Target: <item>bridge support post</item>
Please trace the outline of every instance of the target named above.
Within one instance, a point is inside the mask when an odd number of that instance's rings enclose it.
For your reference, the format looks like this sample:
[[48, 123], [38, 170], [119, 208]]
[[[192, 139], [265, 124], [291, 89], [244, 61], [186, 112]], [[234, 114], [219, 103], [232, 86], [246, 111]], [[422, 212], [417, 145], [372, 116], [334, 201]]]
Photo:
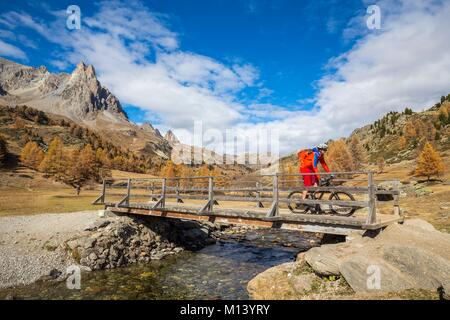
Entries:
[[393, 195], [394, 205], [394, 214], [398, 216], [400, 218], [399, 223], [403, 223], [404, 221], [404, 215], [401, 209], [399, 204], [400, 190], [398, 184], [395, 184], [395, 188], [394, 189], [396, 192], [397, 193]]
[[176, 193], [177, 203], [184, 203], [180, 196], [180, 190], [179, 192], [180, 184], [180, 180], [177, 180], [176, 185]]
[[261, 194], [260, 189], [261, 185], [260, 182], [256, 182], [256, 186], [257, 190], [256, 192], [257, 202], [257, 207], [259, 208], [263, 208], [264, 206], [262, 202], [260, 200], [261, 198]]
[[163, 208], [165, 208], [166, 189], [166, 178], [163, 178], [161, 181], [162, 184], [161, 189], [161, 195], [157, 202], [153, 205], [152, 209]]
[[267, 217], [273, 217], [278, 215], [279, 213], [279, 197], [278, 178], [278, 174], [275, 174], [273, 177], [273, 201], [270, 209], [267, 215]]
[[369, 225], [371, 224], [375, 224], [377, 220], [376, 213], [376, 195], [374, 181], [373, 172], [369, 172], [368, 175], [368, 198], [369, 196], [368, 203], [368, 215], [366, 223]]
[[164, 208], [165, 207], [166, 193], [166, 188], [167, 180], [165, 177], [162, 181], [162, 188], [161, 201], [161, 205], [160, 203], [161, 208]]
[[126, 202], [125, 200], [126, 205], [129, 205], [130, 204], [131, 188], [131, 179], [128, 179], [127, 186], [127, 191]]
[[153, 181], [151, 184], [150, 190], [151, 188], [151, 193], [150, 195], [151, 201], [156, 201], [158, 200], [154, 193], [155, 189], [155, 184]]
[[213, 177], [208, 177], [208, 201], [204, 207], [199, 211], [199, 213], [212, 212], [215, 200], [214, 199], [214, 184]]
[[116, 207], [119, 207], [124, 205], [128, 206], [130, 202], [131, 186], [131, 179], [128, 179], [127, 182], [127, 192], [125, 196], [121, 201], [116, 204]]
[[103, 179], [102, 186], [102, 192], [100, 196], [91, 204], [95, 205], [99, 204], [103, 204], [105, 203], [106, 193], [106, 181], [107, 180]]

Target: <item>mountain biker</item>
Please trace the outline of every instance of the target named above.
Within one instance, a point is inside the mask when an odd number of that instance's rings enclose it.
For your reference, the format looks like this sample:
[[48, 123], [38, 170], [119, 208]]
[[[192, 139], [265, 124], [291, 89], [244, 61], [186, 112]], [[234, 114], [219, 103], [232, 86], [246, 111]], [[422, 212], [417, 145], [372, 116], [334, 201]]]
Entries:
[[[300, 150], [298, 153], [299, 165], [299, 173], [315, 173], [317, 174], [311, 175], [303, 175], [304, 187], [317, 187], [320, 177], [317, 173], [318, 173], [318, 163], [320, 163], [325, 171], [329, 173], [330, 170], [324, 159], [324, 155], [328, 148], [327, 143], [323, 143], [311, 149]], [[306, 199], [307, 194], [308, 190], [304, 190], [302, 195], [302, 199]]]

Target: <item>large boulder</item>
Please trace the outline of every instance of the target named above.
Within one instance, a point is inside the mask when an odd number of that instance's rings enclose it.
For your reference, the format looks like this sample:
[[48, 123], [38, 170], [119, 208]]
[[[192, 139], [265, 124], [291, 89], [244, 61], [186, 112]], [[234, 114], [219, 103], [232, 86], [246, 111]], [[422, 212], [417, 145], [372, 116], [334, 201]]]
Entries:
[[395, 224], [388, 227], [375, 237], [356, 237], [350, 242], [322, 246], [311, 249], [304, 256], [306, 261], [316, 274], [327, 276], [331, 275], [342, 276], [356, 293], [379, 292], [397, 292], [409, 289], [435, 290], [446, 287], [450, 278], [450, 235], [435, 230], [433, 226], [422, 220], [408, 220], [402, 225]]
[[339, 268], [341, 258], [337, 254], [337, 250], [334, 250], [334, 245], [325, 245], [321, 247], [316, 247], [309, 250], [305, 255], [305, 259], [308, 263], [314, 270], [317, 274], [326, 276], [333, 275], [337, 275], [340, 273]]
[[362, 255], [353, 255], [347, 259], [343, 260], [339, 267], [341, 274], [354, 291], [358, 293], [368, 293], [377, 291], [388, 292], [396, 292], [408, 289], [413, 288], [413, 280], [401, 273], [401, 271], [380, 259], [374, 258], [368, 258]]
[[293, 287], [289, 282], [290, 276], [296, 267], [296, 263], [288, 262], [269, 269], [264, 272], [259, 274], [248, 283], [247, 288], [249, 294], [253, 299], [262, 300], [282, 299], [284, 300], [295, 299], [296, 295], [295, 289]]

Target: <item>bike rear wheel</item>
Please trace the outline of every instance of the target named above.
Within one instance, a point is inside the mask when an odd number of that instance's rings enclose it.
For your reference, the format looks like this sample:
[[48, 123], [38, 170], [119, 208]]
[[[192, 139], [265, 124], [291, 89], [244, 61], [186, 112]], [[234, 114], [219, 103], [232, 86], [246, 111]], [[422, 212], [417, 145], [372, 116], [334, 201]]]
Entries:
[[[337, 215], [344, 216], [351, 216], [356, 210], [356, 208], [354, 207], [342, 205], [330, 205], [330, 209], [332, 213]], [[350, 194], [345, 192], [337, 191], [339, 192], [334, 192], [330, 195], [329, 200], [340, 201], [355, 201], [354, 197]]]
[[[290, 202], [288, 202], [288, 207], [291, 212], [298, 214], [303, 214], [307, 213], [310, 209], [311, 208], [307, 205], [296, 202], [302, 200], [302, 192], [296, 191], [292, 192], [288, 195], [288, 200], [290, 200]], [[306, 199], [310, 198], [310, 195], [308, 194]]]

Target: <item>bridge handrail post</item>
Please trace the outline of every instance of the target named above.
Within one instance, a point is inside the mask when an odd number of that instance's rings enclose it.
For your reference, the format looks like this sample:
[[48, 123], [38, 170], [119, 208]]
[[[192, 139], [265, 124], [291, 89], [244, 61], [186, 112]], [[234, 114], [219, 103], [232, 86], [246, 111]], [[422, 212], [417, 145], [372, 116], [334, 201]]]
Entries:
[[279, 197], [278, 178], [278, 174], [275, 174], [273, 177], [273, 187], [272, 204], [270, 209], [267, 215], [267, 217], [273, 217], [278, 215], [279, 213]]
[[160, 204], [161, 208], [165, 208], [166, 192], [166, 185], [167, 179], [165, 178], [162, 179], [161, 194], [161, 202]]
[[154, 182], [151, 182], [151, 186], [148, 188], [151, 190], [150, 195], [150, 199], [153, 199], [154, 197]]
[[131, 188], [131, 179], [128, 179], [127, 186], [127, 195], [126, 202], [124, 202], [128, 205], [130, 204]]
[[404, 215], [400, 207], [399, 201], [400, 195], [400, 191], [399, 184], [395, 182], [394, 191], [396, 191], [397, 192], [393, 195], [394, 205], [394, 214], [398, 216], [400, 220], [398, 221], [401, 223], [405, 222], [404, 221]]
[[180, 190], [179, 192], [180, 184], [180, 180], [178, 180], [176, 181], [175, 190], [176, 199], [177, 203], [178, 203], [182, 202], [180, 196]]
[[208, 179], [208, 194], [209, 210], [212, 211], [214, 203], [214, 181], [212, 176], [211, 175]]
[[377, 219], [376, 214], [376, 195], [374, 181], [374, 175], [372, 171], [371, 170], [368, 174], [368, 211], [367, 224], [375, 224]]
[[102, 183], [102, 191], [101, 202], [102, 204], [105, 203], [106, 195], [106, 181], [105, 179], [101, 179], [103, 180]]
[[256, 189], [257, 189], [256, 193], [257, 207], [262, 208], [263, 206], [262, 202], [260, 201], [261, 197], [261, 193], [260, 188], [261, 190], [261, 185], [259, 181], [257, 181], [256, 184]]

